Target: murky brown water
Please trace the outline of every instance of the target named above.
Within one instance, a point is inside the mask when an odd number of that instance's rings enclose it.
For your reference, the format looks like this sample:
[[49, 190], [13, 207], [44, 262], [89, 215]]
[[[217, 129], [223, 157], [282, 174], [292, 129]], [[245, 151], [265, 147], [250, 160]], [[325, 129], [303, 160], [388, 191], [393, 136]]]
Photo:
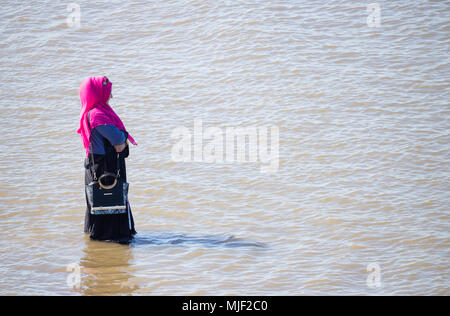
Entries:
[[[56, 294], [213, 295], [386, 294], [450, 294], [449, 163], [450, 154], [449, 25], [450, 2], [446, 1], [379, 1], [381, 16], [380, 27], [369, 27], [366, 21], [368, 14], [366, 1], [327, 1], [280, 1], [109, 1], [107, 6], [81, 0], [81, 28], [67, 27], [67, 3], [49, 1], [5, 2], [0, 9], [0, 126], [3, 136], [0, 145], [0, 294]], [[131, 246], [90, 241], [82, 232], [85, 208], [82, 161], [84, 153], [76, 131], [80, 106], [77, 89], [85, 76], [105, 74], [114, 82], [112, 104], [138, 142], [128, 162], [131, 202], [139, 235]], [[176, 140], [169, 138], [173, 130], [181, 125], [193, 131], [196, 118], [207, 127], [277, 126], [279, 130], [279, 171], [262, 174], [260, 162], [234, 163], [174, 162], [170, 154]], [[80, 270], [79, 288], [76, 281], [77, 266]]]

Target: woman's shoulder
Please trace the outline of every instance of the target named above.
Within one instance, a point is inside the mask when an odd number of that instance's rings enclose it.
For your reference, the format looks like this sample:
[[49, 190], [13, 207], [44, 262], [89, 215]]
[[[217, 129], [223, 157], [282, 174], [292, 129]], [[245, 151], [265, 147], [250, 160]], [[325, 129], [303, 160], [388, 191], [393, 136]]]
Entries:
[[114, 125], [114, 121], [100, 108], [95, 108], [91, 109], [88, 113], [90, 118], [90, 121], [91, 125], [95, 126], [102, 125]]

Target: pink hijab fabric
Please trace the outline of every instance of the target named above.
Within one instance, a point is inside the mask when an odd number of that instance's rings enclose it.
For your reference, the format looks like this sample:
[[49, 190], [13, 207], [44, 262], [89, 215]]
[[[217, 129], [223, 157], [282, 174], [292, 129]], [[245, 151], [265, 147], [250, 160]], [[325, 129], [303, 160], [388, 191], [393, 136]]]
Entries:
[[[114, 111], [108, 103], [108, 101], [111, 95], [112, 84], [105, 76], [97, 76], [95, 77], [90, 77], [85, 79], [81, 85], [79, 92], [82, 107], [81, 108], [79, 129], [77, 131], [80, 135], [84, 146], [86, 150], [86, 155], [90, 154], [89, 153], [90, 137], [91, 133], [87, 121], [87, 115], [90, 110], [90, 125], [92, 129], [100, 125], [114, 125], [120, 130], [126, 130], [123, 123], [119, 117]], [[131, 135], [128, 135], [128, 138], [132, 144], [137, 145]]]

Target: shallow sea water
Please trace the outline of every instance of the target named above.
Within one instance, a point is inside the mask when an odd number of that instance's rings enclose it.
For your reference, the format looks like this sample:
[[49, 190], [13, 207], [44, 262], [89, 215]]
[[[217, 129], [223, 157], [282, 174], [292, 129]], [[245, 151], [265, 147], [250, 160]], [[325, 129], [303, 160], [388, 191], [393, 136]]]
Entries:
[[[5, 2], [0, 9], [0, 127], [4, 134], [0, 149], [0, 295], [315, 295], [319, 294], [382, 295], [449, 295], [450, 228], [449, 223], [450, 188], [449, 25], [450, 1], [378, 1], [381, 15], [380, 27], [369, 27], [366, 1], [182, 1], [153, 1], [76, 2], [80, 7], [80, 28], [67, 25], [67, 3], [50, 1]], [[84, 77], [104, 74], [114, 83], [112, 105], [140, 146], [133, 147], [127, 163], [131, 204], [138, 234], [134, 243], [127, 245], [90, 241], [83, 231], [85, 209], [83, 167], [84, 152], [77, 130], [80, 106], [78, 89]], [[181, 125], [193, 133], [195, 120], [201, 120], [204, 128], [279, 127], [279, 167], [274, 173], [261, 173], [262, 162], [173, 162], [172, 151], [176, 141], [170, 134]]]

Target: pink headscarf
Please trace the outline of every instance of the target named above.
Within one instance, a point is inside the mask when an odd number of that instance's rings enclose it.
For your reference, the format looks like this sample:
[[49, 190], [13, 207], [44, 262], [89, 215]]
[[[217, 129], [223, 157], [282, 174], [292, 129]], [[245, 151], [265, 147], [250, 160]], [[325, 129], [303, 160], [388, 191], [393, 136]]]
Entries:
[[[81, 85], [79, 92], [82, 107], [81, 108], [79, 129], [77, 131], [80, 135], [84, 146], [86, 150], [86, 155], [90, 154], [89, 153], [90, 137], [91, 133], [87, 123], [87, 115], [90, 110], [90, 125], [92, 129], [100, 125], [114, 125], [120, 130], [125, 130], [124, 124], [107, 102], [111, 96], [112, 84], [106, 77], [97, 76], [95, 77], [90, 77], [85, 79]], [[131, 135], [128, 135], [128, 138], [132, 144], [137, 145]]]

